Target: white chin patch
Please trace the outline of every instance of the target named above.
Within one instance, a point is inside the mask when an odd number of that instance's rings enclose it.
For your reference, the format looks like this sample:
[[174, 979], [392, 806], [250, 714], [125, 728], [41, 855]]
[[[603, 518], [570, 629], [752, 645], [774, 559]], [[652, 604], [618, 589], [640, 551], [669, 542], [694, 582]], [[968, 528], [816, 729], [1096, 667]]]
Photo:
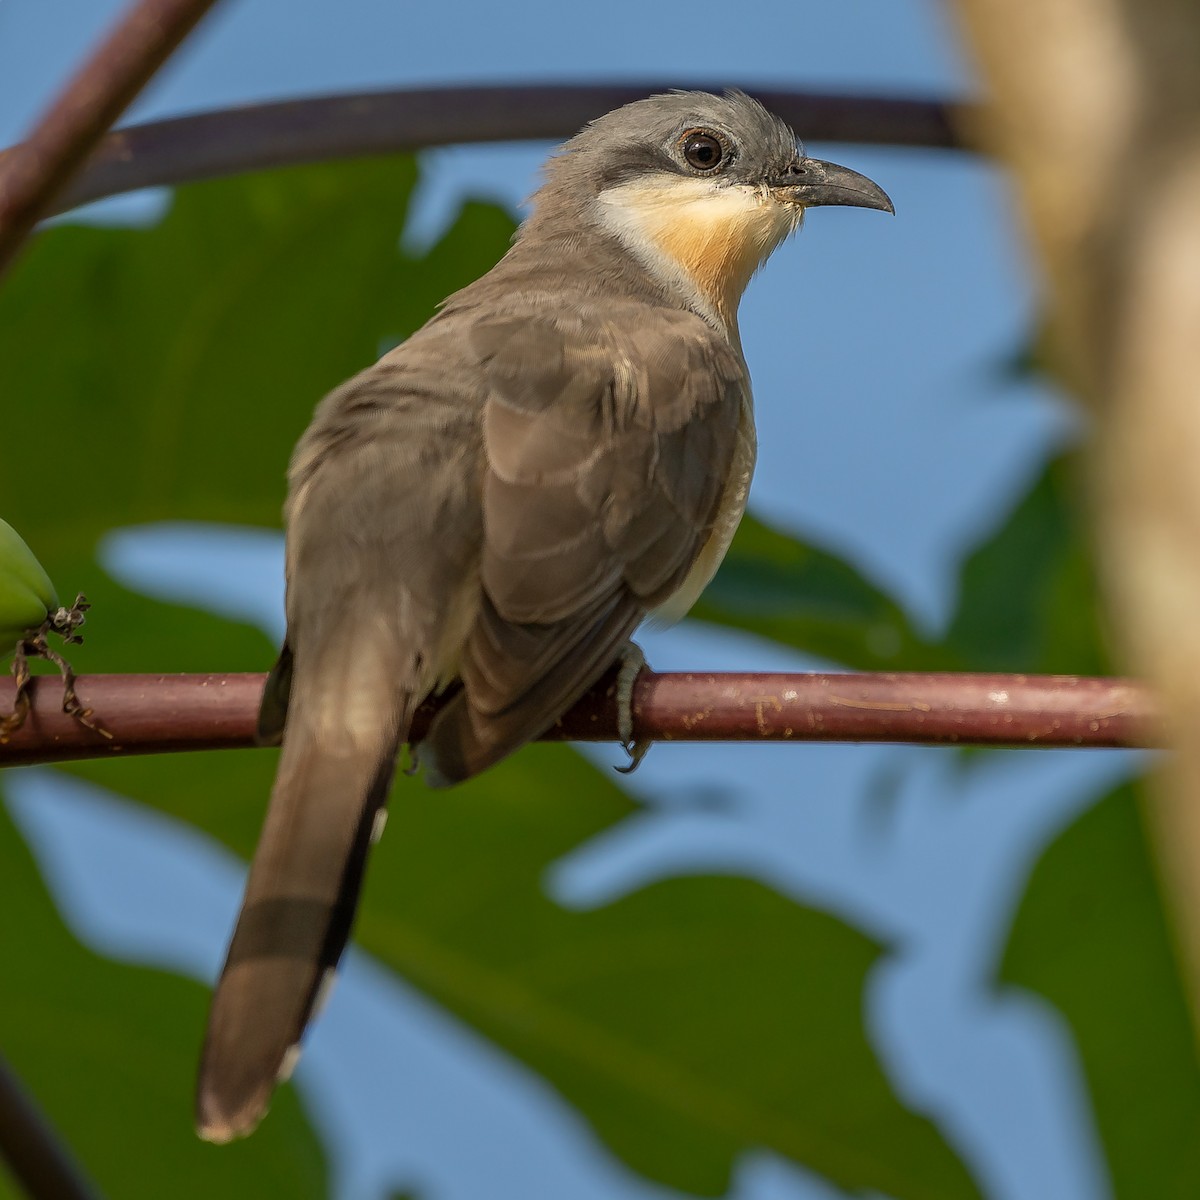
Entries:
[[698, 311], [727, 325], [733, 319], [740, 296], [751, 276], [794, 227], [798, 209], [777, 202], [766, 189], [736, 184], [720, 184], [708, 179], [684, 179], [671, 175], [628, 182], [602, 192], [596, 201], [599, 221], [656, 275], [694, 301]]

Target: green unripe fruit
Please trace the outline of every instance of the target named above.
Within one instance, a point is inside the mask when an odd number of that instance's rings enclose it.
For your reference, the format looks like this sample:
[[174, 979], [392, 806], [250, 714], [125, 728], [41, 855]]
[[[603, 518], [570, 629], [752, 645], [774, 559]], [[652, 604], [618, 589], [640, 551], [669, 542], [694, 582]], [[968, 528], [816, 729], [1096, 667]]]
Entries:
[[59, 604], [54, 587], [46, 572], [22, 538], [9, 524], [0, 519], [0, 659], [7, 657], [26, 633], [40, 627]]

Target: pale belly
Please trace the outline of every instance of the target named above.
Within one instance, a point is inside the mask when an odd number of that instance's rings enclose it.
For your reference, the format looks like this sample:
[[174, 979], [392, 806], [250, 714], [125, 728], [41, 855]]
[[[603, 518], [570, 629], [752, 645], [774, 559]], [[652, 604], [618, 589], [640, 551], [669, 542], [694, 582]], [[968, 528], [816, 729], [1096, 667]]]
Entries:
[[720, 566], [728, 550], [745, 510], [756, 459], [757, 445], [752, 401], [748, 389], [739, 424], [738, 439], [728, 480], [720, 499], [717, 519], [711, 534], [681, 586], [666, 602], [650, 612], [650, 619], [657, 624], [670, 624], [682, 619], [693, 606]]

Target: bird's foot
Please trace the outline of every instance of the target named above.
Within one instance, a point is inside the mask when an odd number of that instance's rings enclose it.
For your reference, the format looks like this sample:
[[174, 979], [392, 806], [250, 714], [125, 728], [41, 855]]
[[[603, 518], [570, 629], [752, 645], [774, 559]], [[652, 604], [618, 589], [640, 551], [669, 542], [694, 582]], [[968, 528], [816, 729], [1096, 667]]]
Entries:
[[635, 739], [634, 732], [633, 694], [636, 682], [641, 672], [647, 665], [644, 652], [630, 640], [621, 652], [619, 669], [616, 682], [617, 727], [619, 740], [629, 757], [629, 763], [615, 768], [619, 773], [629, 774], [636, 770], [652, 745], [651, 739]]

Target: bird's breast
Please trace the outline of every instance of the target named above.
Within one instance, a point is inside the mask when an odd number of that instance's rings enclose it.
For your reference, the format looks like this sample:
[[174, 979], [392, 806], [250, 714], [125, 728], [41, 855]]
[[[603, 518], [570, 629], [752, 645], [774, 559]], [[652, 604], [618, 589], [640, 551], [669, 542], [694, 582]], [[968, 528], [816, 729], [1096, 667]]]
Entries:
[[744, 394], [735, 447], [729, 473], [720, 497], [715, 521], [711, 532], [692, 567], [677, 591], [664, 603], [653, 610], [650, 616], [656, 623], [671, 624], [683, 618], [694, 605], [719, 568], [728, 550], [745, 510], [757, 455], [757, 442], [751, 393], [748, 386]]

